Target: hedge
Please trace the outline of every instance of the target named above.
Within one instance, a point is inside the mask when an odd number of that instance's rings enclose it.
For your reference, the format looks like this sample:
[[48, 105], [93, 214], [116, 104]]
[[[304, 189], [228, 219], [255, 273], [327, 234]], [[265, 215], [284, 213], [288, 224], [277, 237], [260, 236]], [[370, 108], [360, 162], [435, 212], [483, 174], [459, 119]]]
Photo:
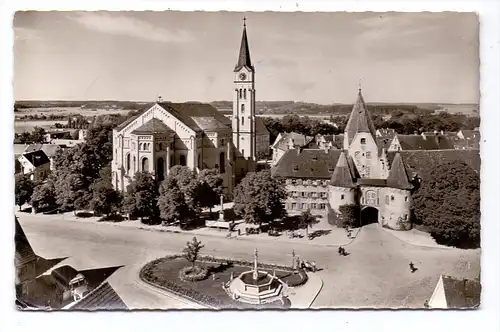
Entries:
[[[141, 280], [153, 286], [158, 286], [179, 296], [184, 297], [196, 303], [218, 309], [228, 306], [225, 302], [192, 289], [184, 287], [172, 281], [164, 279], [161, 279], [152, 274], [151, 270], [164, 260], [173, 260], [185, 257], [182, 255], [176, 254], [153, 260], [141, 268], [139, 276]], [[198, 260], [199, 262], [214, 263], [231, 263], [235, 265], [246, 266], [253, 266], [253, 262], [239, 260], [218, 258], [211, 256], [201, 256]], [[303, 270], [299, 270], [300, 279], [297, 279], [297, 282], [290, 282], [287, 284], [291, 287], [296, 287], [305, 283], [308, 279], [307, 275]], [[259, 266], [269, 269], [273, 268], [291, 272], [294, 270], [291, 267], [271, 264], [259, 263]], [[242, 305], [235, 301], [231, 307], [243, 309], [248, 308], [248, 306]], [[282, 307], [281, 304], [274, 303], [270, 303], [265, 306], [267, 307], [276, 305], [276, 309]], [[251, 307], [260, 308], [257, 305]]]

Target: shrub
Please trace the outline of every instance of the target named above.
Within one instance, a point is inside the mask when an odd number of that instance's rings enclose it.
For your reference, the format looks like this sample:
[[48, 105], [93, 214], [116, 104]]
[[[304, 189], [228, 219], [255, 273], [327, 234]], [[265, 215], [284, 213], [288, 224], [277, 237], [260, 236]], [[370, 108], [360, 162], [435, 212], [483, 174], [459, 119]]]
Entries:
[[179, 271], [179, 278], [184, 281], [194, 282], [202, 280], [206, 278], [208, 274], [208, 270], [195, 265], [194, 269], [193, 266], [186, 266]]

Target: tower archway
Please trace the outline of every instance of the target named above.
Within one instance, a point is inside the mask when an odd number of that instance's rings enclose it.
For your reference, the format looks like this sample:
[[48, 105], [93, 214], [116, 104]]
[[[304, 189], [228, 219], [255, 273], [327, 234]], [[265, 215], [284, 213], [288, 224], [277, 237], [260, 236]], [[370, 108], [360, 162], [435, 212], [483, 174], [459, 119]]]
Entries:
[[379, 212], [377, 208], [370, 206], [366, 206], [361, 210], [360, 221], [361, 226], [363, 226], [374, 223], [378, 223]]

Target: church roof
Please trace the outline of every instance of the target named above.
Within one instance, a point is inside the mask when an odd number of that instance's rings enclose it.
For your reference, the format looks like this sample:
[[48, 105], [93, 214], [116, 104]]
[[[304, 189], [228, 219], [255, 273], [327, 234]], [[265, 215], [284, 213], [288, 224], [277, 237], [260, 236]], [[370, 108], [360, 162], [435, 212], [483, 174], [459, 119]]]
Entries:
[[15, 218], [15, 266], [20, 267], [23, 265], [36, 260], [36, 256], [22, 228], [16, 216]]
[[287, 150], [275, 167], [272, 170], [272, 175], [277, 177], [286, 178], [299, 178], [322, 179], [330, 179], [342, 151], [333, 149], [328, 150], [320, 149], [302, 149], [299, 148]]
[[[151, 103], [147, 105], [135, 116], [127, 120], [115, 128], [118, 132], [122, 130], [131, 123], [156, 104], [163, 108], [177, 118], [187, 126], [193, 130], [199, 132], [211, 129], [215, 127], [229, 129], [231, 125], [231, 121], [211, 105], [203, 103], [192, 102], [182, 103], [160, 102], [162, 103]], [[207, 121], [206, 118], [211, 118], [214, 120]]]
[[255, 117], [255, 129], [257, 134], [268, 134], [269, 132], [263, 121], [262, 117]]
[[242, 68], [244, 67], [252, 71], [254, 70], [254, 69], [251, 63], [249, 47], [247, 38], [246, 25], [244, 25], [243, 30], [240, 49], [238, 59], [238, 61], [234, 71], [238, 71]]
[[160, 120], [156, 118], [153, 118], [138, 128], [132, 131], [132, 134], [145, 134], [160, 133], [173, 132], [169, 127], [165, 125], [165, 123]]
[[368, 110], [363, 98], [362, 94], [360, 89], [358, 93], [358, 97], [356, 102], [353, 108], [344, 132], [348, 135], [348, 143], [350, 144], [357, 133], [362, 132], [366, 133], [370, 133], [375, 140], [376, 132]]
[[353, 176], [348, 163], [347, 158], [344, 151], [342, 151], [339, 157], [334, 171], [331, 178], [330, 184], [337, 187], [354, 188], [355, 186], [353, 179]]
[[[180, 120], [194, 131], [203, 131], [208, 129], [204, 129], [196, 122], [205, 123], [202, 119], [195, 119], [198, 118], [205, 118], [210, 117], [214, 119], [213, 124], [217, 122], [217, 126], [226, 126], [226, 128], [230, 128], [231, 121], [212, 106], [208, 104], [192, 102], [184, 103], [157, 103], [162, 107]], [[209, 129], [210, 126], [206, 125]]]
[[400, 153], [396, 153], [393, 160], [387, 181], [387, 185], [394, 188], [403, 189], [407, 190], [408, 189], [412, 189], [412, 185], [410, 183], [408, 179], [408, 175], [404, 164], [401, 157]]

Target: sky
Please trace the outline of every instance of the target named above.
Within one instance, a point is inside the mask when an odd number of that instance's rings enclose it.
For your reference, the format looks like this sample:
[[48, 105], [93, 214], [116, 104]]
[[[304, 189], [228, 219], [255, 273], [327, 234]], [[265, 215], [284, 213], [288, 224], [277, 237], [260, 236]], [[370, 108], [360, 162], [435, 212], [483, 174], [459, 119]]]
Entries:
[[251, 57], [256, 73], [256, 100], [290, 100], [325, 104], [354, 102], [360, 84], [367, 102], [442, 103], [479, 103], [479, 23], [474, 13], [301, 13], [253, 12], [247, 13], [225, 12], [17, 12], [14, 19], [14, 96], [16, 100], [121, 100], [154, 101], [158, 94], [170, 102], [232, 100], [233, 86], [233, 70], [237, 61], [241, 39], [243, 20], [245, 16]]

